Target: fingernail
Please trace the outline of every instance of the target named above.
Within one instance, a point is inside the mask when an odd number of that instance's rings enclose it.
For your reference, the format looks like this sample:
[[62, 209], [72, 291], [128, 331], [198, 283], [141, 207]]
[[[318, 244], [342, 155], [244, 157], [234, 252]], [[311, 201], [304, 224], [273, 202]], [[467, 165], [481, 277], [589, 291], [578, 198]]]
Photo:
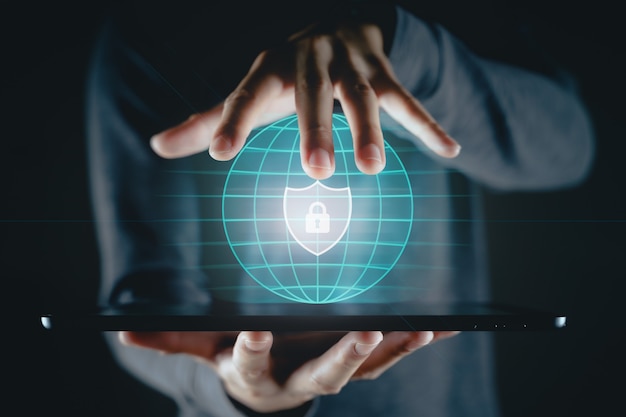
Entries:
[[451, 138], [450, 139], [453, 143], [453, 145], [449, 148], [449, 152], [451, 156], [451, 157], [455, 157], [459, 154], [461, 150], [461, 146], [455, 141]]
[[445, 135], [445, 144], [441, 144], [437, 146], [439, 153], [446, 157], [451, 158], [455, 157], [461, 152], [461, 147], [459, 143], [451, 137], [442, 131], [442, 134]]
[[162, 146], [163, 142], [162, 135], [160, 134], [156, 134], [150, 138], [150, 146], [153, 151], [159, 155], [163, 154]]
[[268, 341], [257, 341], [245, 340], [244, 343], [247, 349], [252, 350], [250, 351], [258, 352], [262, 351], [266, 349], [268, 345]]
[[377, 163], [382, 163], [382, 155], [380, 150], [379, 147], [374, 144], [368, 144], [361, 149], [361, 158], [367, 160], [373, 160], [379, 162]]
[[311, 154], [308, 160], [309, 166], [313, 168], [319, 168], [327, 170], [331, 170], [331, 160], [329, 152], [321, 148], [316, 148]]
[[370, 344], [356, 343], [354, 348], [356, 353], [363, 356], [367, 355], [371, 353], [375, 350], [378, 345], [378, 343], [374, 344]]
[[225, 154], [229, 154], [232, 150], [232, 142], [227, 138], [223, 136], [219, 136], [214, 138], [211, 144], [209, 149], [209, 153], [212, 157], [217, 158]]
[[122, 331], [118, 333], [118, 339], [122, 345], [129, 346], [131, 345], [129, 333], [125, 331]]

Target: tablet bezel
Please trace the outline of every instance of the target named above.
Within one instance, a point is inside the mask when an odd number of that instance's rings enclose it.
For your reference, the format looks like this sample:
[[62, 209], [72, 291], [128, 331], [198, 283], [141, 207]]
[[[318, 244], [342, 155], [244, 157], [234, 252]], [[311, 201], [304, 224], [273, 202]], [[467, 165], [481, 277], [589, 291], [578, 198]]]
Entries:
[[[324, 331], [358, 331], [362, 330], [401, 331], [429, 330], [434, 331], [522, 331], [555, 330], [566, 327], [566, 315], [509, 305], [490, 303], [453, 303], [428, 305], [403, 303], [394, 305], [350, 305], [349, 313], [338, 313], [336, 308], [329, 309], [327, 305], [299, 305], [289, 304], [271, 305], [267, 304], [245, 305], [242, 309], [235, 305], [223, 306], [218, 310], [199, 306], [173, 306], [131, 305], [103, 308], [92, 311], [63, 311], [42, 315], [41, 322], [46, 329], [55, 330], [134, 331], [224, 331], [267, 330], [281, 332]], [[277, 315], [278, 310], [285, 311]]]

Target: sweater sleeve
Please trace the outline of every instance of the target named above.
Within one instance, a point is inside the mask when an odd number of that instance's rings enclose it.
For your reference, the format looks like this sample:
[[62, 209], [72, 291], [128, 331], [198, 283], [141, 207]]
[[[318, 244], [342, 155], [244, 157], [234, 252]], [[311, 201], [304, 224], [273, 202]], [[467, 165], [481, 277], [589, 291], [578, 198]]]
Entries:
[[[105, 339], [120, 364], [129, 372], [146, 384], [175, 400], [181, 417], [250, 417], [237, 408], [227, 395], [217, 374], [207, 365], [187, 355], [165, 355], [152, 350], [125, 346], [121, 344], [116, 334], [110, 332], [105, 334]], [[274, 414], [265, 414], [269, 417], [312, 417], [315, 413], [317, 403], [305, 406], [306, 411], [301, 411], [302, 407], [292, 413], [288, 411]]]
[[[594, 154], [593, 131], [589, 117], [575, 91], [542, 74], [482, 58], [474, 54], [441, 26], [429, 24], [398, 8], [396, 31], [390, 54], [391, 63], [400, 81], [425, 107], [450, 135], [460, 143], [462, 150], [457, 158], [448, 160], [432, 155], [444, 164], [491, 188], [503, 190], [533, 190], [557, 188], [576, 184], [584, 178], [590, 169]], [[382, 114], [383, 123], [398, 136], [413, 141], [419, 146], [420, 142], [386, 115]]]
[[[148, 139], [153, 132], [168, 126], [187, 108], [179, 104], [153, 67], [121, 40], [116, 26], [109, 23], [104, 26], [95, 49], [87, 84], [86, 116], [90, 186], [101, 261], [101, 302], [108, 304], [132, 302], [194, 303], [205, 305], [212, 301], [204, 286], [209, 278], [194, 270], [201, 260], [199, 251], [168, 244], [177, 241], [198, 241], [201, 235], [196, 220], [200, 215], [198, 205], [188, 199], [183, 205], [161, 197], [173, 192], [194, 194], [196, 190], [194, 183], [167, 173], [191, 168], [186, 159], [168, 161], [158, 157], [149, 148]], [[156, 351], [122, 345], [114, 333], [105, 333], [105, 339], [119, 364], [139, 380], [175, 400], [181, 417], [248, 417], [228, 397], [218, 376], [211, 367], [188, 355], [164, 355]], [[293, 415], [303, 417], [304, 412], [314, 413], [314, 406]]]
[[[583, 106], [574, 93], [545, 76], [478, 57], [440, 26], [430, 25], [401, 9], [397, 9], [396, 29], [390, 53], [391, 62], [402, 84], [414, 94], [441, 124], [463, 147], [459, 157], [441, 162], [488, 186], [500, 189], [531, 189], [559, 187], [579, 182], [590, 168], [593, 152], [593, 137], [590, 122]], [[132, 91], [126, 84], [117, 85], [122, 97], [111, 97], [112, 83], [104, 79], [91, 108], [94, 113], [93, 127], [108, 134], [91, 138], [91, 174], [106, 283], [103, 293], [108, 295], [117, 279], [143, 267], [153, 270], [194, 262], [181, 254], [148, 253], [144, 248], [153, 246], [162, 236], [169, 237], [172, 232], [165, 225], [162, 233], [156, 233], [153, 224], [155, 205], [134, 193], [136, 184], [147, 187], [160, 179], [150, 174], [162, 169], [161, 163], [138, 138], [149, 137], [148, 131], [129, 135], [126, 120], [109, 117], [118, 109], [128, 107]], [[122, 346], [114, 334], [107, 334], [106, 338], [121, 365], [142, 381], [175, 399], [180, 407], [182, 416], [244, 417], [227, 396], [218, 377], [211, 368], [186, 355], [162, 355], [154, 351]], [[385, 126], [402, 138], [420, 143], [387, 116], [383, 115]], [[102, 56], [96, 68], [110, 78], [111, 56]], [[135, 61], [122, 57], [119, 65], [126, 71], [135, 70]], [[152, 212], [153, 218], [137, 218], [137, 213]], [[130, 212], [119, 206], [121, 200], [129, 201]], [[154, 117], [149, 114], [138, 115], [141, 120]], [[180, 216], [193, 216], [196, 212], [183, 212]], [[317, 414], [313, 406], [306, 416]], [[148, 108], [141, 101], [135, 108]], [[145, 68], [139, 75], [152, 74]], [[178, 226], [175, 233], [186, 231]], [[142, 83], [151, 78], [141, 76]]]

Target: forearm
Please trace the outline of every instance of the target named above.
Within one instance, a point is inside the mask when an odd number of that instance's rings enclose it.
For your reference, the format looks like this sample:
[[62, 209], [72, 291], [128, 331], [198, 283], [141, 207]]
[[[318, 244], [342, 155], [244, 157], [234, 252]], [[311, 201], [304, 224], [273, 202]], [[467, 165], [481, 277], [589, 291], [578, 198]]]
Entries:
[[198, 416], [245, 417], [243, 413], [238, 412], [227, 396], [217, 375], [207, 366], [188, 355], [165, 355], [153, 350], [122, 345], [115, 332], [105, 333], [105, 338], [118, 363], [142, 382], [173, 399], [180, 409], [180, 414], [186, 416]]
[[[87, 81], [86, 120], [89, 176], [91, 196], [101, 260], [103, 302], [109, 302], [123, 294], [114, 294], [114, 288], [119, 288], [120, 280], [132, 276], [136, 284], [153, 279], [175, 282], [179, 276], [190, 276], [189, 267], [199, 264], [199, 251], [183, 249], [170, 244], [177, 241], [198, 241], [199, 229], [193, 220], [199, 217], [197, 204], [190, 202], [186, 204], [162, 196], [173, 193], [190, 194], [195, 193], [195, 183], [179, 176], [173, 175], [171, 171], [184, 169], [190, 164], [187, 160], [167, 161], [153, 154], [148, 143], [151, 134], [180, 111], [170, 92], [163, 86], [153, 68], [121, 40], [115, 26], [111, 24], [105, 26], [96, 45]], [[163, 289], [175, 295], [171, 286]], [[159, 271], [159, 277], [149, 275]]]
[[[547, 77], [522, 69], [479, 58], [473, 54], [441, 27], [428, 25], [405, 12], [399, 11], [396, 34], [390, 56], [391, 61], [400, 80], [423, 104], [448, 133], [460, 143], [463, 149], [457, 158], [441, 162], [490, 187], [501, 189], [546, 189], [574, 184], [584, 178], [591, 164], [593, 153], [593, 134], [588, 115], [575, 93], [566, 89]], [[405, 132], [387, 120], [400, 136], [409, 137]]]

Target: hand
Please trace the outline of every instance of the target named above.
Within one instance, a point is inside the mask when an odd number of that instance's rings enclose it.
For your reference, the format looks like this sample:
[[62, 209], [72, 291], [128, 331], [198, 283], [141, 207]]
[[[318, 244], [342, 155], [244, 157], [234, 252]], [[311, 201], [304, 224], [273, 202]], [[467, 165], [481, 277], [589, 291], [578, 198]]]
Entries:
[[291, 37], [285, 46], [260, 53], [247, 74], [226, 100], [208, 111], [191, 116], [188, 120], [153, 137], [151, 144], [156, 153], [167, 158], [183, 157], [209, 148], [210, 155], [217, 160], [231, 160], [241, 150], [252, 129], [296, 112], [301, 135], [300, 150], [303, 169], [312, 178], [324, 180], [334, 173], [334, 153], [332, 133], [332, 115], [334, 99], [339, 101], [349, 123], [354, 142], [356, 164], [361, 171], [368, 174], [376, 174], [385, 167], [384, 145], [379, 116], [379, 106], [436, 153], [444, 157], [455, 157], [461, 147], [450, 138], [421, 105], [398, 81], [384, 52], [382, 32], [376, 25], [347, 23], [328, 28], [314, 26]]
[[295, 408], [318, 396], [338, 393], [349, 381], [357, 379], [374, 379], [410, 353], [437, 340], [452, 336], [457, 332], [427, 332], [392, 332], [384, 335], [379, 332], [351, 332], [346, 334], [330, 333], [306, 333], [291, 335], [274, 335], [269, 332], [218, 333], [214, 332], [123, 332], [119, 334], [123, 343], [157, 350], [167, 353], [184, 353], [196, 357], [215, 369], [222, 379], [227, 393], [242, 404], [258, 412], [271, 412]]

